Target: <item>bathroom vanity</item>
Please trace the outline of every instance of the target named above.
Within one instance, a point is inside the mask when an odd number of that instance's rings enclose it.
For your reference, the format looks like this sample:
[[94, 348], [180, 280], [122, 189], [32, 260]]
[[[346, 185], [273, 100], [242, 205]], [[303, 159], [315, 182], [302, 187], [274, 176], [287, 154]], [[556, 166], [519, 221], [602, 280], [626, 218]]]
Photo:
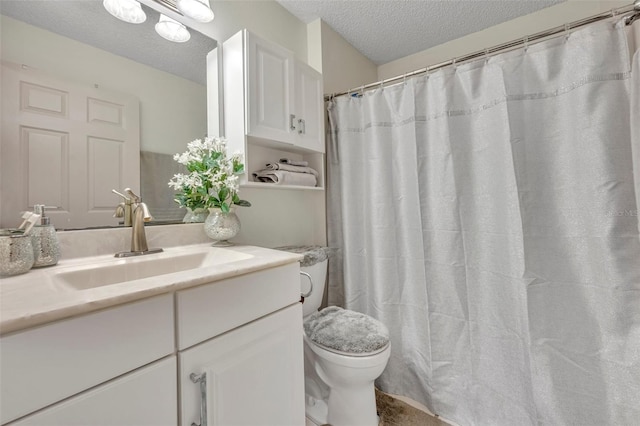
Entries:
[[193, 245], [166, 249], [164, 253], [123, 260], [105, 256], [64, 260], [57, 266], [2, 280], [0, 284], [0, 424], [18, 425], [206, 425], [252, 424], [269, 425], [304, 425], [302, 318], [299, 281], [299, 255], [249, 246], [214, 248], [209, 245]]

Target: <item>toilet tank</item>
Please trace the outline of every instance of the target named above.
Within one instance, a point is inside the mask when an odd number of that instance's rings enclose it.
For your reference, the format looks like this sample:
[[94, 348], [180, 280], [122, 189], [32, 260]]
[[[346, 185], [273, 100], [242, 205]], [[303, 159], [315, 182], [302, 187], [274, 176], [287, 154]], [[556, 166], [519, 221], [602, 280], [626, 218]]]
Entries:
[[[321, 306], [326, 283], [327, 269], [327, 261], [326, 259], [309, 266], [301, 266], [300, 270], [309, 274], [313, 283], [313, 287], [309, 296], [305, 297], [303, 305], [303, 316], [305, 317], [317, 311]], [[301, 283], [301, 293], [304, 294], [310, 291], [310, 286], [309, 279], [301, 273], [300, 277]]]
[[314, 246], [290, 246], [278, 247], [275, 249], [301, 254], [303, 255], [303, 259], [300, 263], [300, 270], [310, 275], [313, 283], [313, 288], [310, 287], [309, 279], [303, 274], [300, 275], [301, 294], [306, 294], [311, 290], [312, 293], [305, 297], [303, 305], [303, 315], [305, 317], [319, 310], [321, 306], [326, 283], [328, 261], [330, 249], [322, 246], [312, 245]]

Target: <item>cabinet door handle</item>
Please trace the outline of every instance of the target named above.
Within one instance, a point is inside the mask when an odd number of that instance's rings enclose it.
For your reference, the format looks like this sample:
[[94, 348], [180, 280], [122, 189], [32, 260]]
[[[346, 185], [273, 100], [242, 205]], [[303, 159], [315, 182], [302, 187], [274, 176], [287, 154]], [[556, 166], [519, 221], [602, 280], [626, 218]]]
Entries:
[[200, 409], [200, 421], [199, 425], [194, 422], [191, 423], [191, 426], [207, 426], [207, 411], [206, 407], [207, 401], [206, 378], [206, 373], [199, 374], [191, 373], [189, 377], [193, 383], [199, 383], [200, 387], [201, 404]]
[[290, 131], [292, 131], [296, 130], [295, 119], [296, 118], [294, 114], [290, 114]]
[[298, 133], [301, 134], [306, 134], [306, 124], [304, 119], [299, 119], [298, 122], [299, 126]]

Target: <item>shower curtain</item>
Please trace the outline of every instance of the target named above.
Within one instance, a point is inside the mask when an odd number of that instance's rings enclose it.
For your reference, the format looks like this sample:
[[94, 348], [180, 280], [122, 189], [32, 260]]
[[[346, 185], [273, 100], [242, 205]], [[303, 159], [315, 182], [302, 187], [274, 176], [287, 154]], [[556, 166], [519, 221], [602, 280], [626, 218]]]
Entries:
[[387, 392], [408, 396], [445, 418], [462, 425], [640, 425], [640, 244], [637, 200], [640, 183], [633, 180], [640, 167], [640, 53], [631, 59], [622, 23], [601, 22], [564, 36], [515, 51], [442, 70], [355, 97], [339, 97], [329, 103], [331, 129], [328, 144], [328, 244], [338, 250], [330, 263], [329, 302], [371, 315], [390, 327], [392, 353], [387, 368], [376, 384]]

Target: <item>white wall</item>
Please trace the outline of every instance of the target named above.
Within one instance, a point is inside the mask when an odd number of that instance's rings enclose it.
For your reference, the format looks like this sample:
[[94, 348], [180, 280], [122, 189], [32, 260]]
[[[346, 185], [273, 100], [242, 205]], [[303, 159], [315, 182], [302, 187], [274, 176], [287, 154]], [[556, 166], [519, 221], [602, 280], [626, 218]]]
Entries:
[[449, 60], [457, 56], [461, 56], [539, 32], [577, 20], [608, 11], [612, 9], [630, 4], [631, 0], [621, 1], [597, 1], [569, 0], [568, 1], [509, 21], [463, 37], [379, 66], [378, 75], [379, 80], [389, 78]]
[[2, 60], [24, 64], [60, 78], [90, 85], [98, 84], [101, 88], [134, 95], [140, 100], [141, 135], [141, 150], [171, 154], [186, 150], [186, 143], [205, 134], [207, 129], [206, 118], [206, 88], [193, 82], [110, 53], [5, 16], [0, 15], [1, 46], [0, 52]]
[[377, 80], [377, 66], [357, 50], [336, 32], [327, 24], [318, 20], [308, 25], [320, 26], [321, 36], [322, 62], [322, 66], [324, 89], [325, 94], [334, 93], [351, 89]]

